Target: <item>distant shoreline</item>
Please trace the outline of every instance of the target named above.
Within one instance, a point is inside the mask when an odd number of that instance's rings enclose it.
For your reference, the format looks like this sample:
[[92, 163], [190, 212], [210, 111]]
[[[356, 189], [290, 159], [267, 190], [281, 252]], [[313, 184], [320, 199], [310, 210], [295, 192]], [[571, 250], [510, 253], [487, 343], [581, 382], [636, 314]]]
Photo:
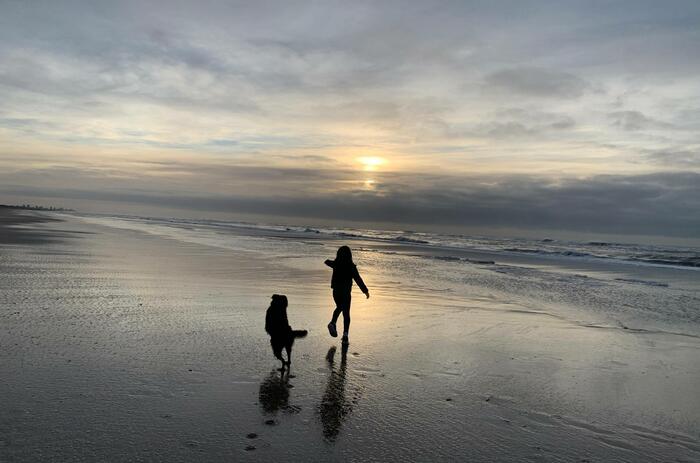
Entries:
[[60, 212], [75, 212], [75, 210], [66, 208], [50, 206], [48, 207], [36, 205], [4, 205], [0, 204], [0, 209], [28, 210], [35, 211]]

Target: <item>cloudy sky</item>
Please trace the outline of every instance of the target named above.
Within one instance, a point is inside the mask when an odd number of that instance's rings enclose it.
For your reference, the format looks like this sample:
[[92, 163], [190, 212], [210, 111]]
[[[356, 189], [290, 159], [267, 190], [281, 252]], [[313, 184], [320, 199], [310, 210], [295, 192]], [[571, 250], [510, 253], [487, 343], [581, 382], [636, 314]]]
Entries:
[[305, 222], [475, 230], [526, 229], [700, 237], [700, 1], [530, 1], [238, 2], [228, 1], [75, 2], [0, 0], [0, 202], [38, 202], [103, 212], [129, 212], [154, 215], [254, 217], [269, 222]]

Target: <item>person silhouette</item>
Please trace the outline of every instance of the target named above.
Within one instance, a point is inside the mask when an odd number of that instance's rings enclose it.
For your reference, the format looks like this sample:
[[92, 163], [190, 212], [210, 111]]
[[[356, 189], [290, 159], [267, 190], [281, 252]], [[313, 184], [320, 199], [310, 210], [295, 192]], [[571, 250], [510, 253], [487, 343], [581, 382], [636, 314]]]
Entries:
[[356, 266], [353, 261], [351, 251], [348, 246], [341, 246], [337, 251], [336, 260], [326, 260], [325, 264], [333, 269], [331, 284], [333, 292], [333, 296], [336, 306], [332, 316], [332, 319], [328, 325], [329, 334], [333, 337], [337, 337], [336, 321], [341, 313], [343, 314], [344, 330], [342, 340], [343, 345], [349, 343], [348, 334], [349, 336], [350, 318], [351, 294], [352, 284], [354, 280], [363, 293], [369, 298], [369, 291], [359, 273]]

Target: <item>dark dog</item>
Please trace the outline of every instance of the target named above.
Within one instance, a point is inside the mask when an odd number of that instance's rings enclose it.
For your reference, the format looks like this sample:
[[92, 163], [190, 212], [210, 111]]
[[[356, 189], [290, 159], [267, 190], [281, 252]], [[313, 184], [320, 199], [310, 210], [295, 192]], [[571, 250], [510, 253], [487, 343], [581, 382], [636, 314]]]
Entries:
[[[290, 367], [291, 363], [291, 353], [294, 339], [304, 337], [308, 334], [306, 330], [293, 330], [289, 325], [287, 315], [287, 308], [288, 302], [286, 296], [274, 294], [272, 298], [271, 304], [266, 313], [265, 331], [271, 336], [271, 344], [275, 357], [282, 362], [282, 367], [279, 371], [285, 371], [285, 366]], [[287, 355], [287, 361], [282, 356], [282, 351], [283, 347], [286, 351]]]

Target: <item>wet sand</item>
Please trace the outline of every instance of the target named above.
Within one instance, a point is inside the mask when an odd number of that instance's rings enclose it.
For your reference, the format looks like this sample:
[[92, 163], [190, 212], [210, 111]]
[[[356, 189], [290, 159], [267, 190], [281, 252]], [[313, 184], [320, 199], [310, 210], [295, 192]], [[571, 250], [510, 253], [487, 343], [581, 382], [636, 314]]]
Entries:
[[[634, 331], [615, 324], [582, 322], [573, 309], [538, 306], [530, 300], [471, 287], [461, 291], [438, 279], [399, 280], [393, 273], [398, 265], [424, 265], [400, 256], [358, 252], [356, 258], [373, 295], [368, 302], [355, 291], [350, 346], [346, 353], [324, 328], [331, 311], [330, 275], [315, 255], [291, 254], [283, 246], [275, 256], [203, 246], [134, 231], [102, 227], [64, 216], [61, 222], [0, 222], [0, 362], [3, 380], [0, 384], [0, 461], [528, 461], [698, 461], [700, 457], [700, 341], [693, 326], [680, 335], [665, 331]], [[280, 377], [264, 329], [264, 315], [271, 293], [285, 293], [290, 299], [289, 316], [293, 328], [309, 329], [309, 336], [296, 342], [291, 377]], [[466, 269], [474, 279], [492, 270], [477, 267]], [[28, 242], [28, 227], [47, 240]]]
[[34, 225], [58, 221], [55, 217], [44, 214], [12, 208], [0, 206], [0, 244], [20, 244], [45, 243], [55, 238], [55, 234], [51, 233], [44, 233]]
[[48, 212], [40, 212], [0, 206], [0, 245], [39, 245], [57, 242], [82, 234], [89, 234], [94, 232], [85, 229], [80, 230], [63, 227], [51, 227], [52, 224], [64, 221], [61, 215]]

